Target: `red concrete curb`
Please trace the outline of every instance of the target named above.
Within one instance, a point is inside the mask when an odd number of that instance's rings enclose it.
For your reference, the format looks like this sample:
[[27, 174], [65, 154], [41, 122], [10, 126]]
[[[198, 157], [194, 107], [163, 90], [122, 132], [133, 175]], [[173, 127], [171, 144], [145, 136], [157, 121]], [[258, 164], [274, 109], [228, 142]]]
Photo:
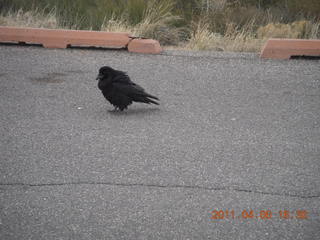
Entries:
[[5, 27], [0, 27], [0, 42], [21, 42], [42, 44], [44, 47], [51, 48], [65, 48], [69, 45], [74, 46], [96, 46], [103, 47], [122, 48], [126, 47], [131, 39], [128, 33], [117, 33], [107, 32], [89, 31], [67, 30], [49, 29], [27, 28]]
[[320, 56], [320, 40], [315, 40], [293, 39], [269, 39], [263, 48], [260, 56], [261, 58], [282, 59], [290, 59], [290, 57], [295, 56]]
[[150, 39], [134, 39], [127, 33], [104, 32], [100, 31], [67, 30], [55, 29], [26, 28], [8, 27], [0, 27], [0, 42], [20, 42], [40, 44], [47, 48], [65, 48], [68, 46], [88, 46], [112, 48], [128, 48], [129, 52], [144, 53], [160, 53], [162, 50], [158, 41]]
[[158, 54], [162, 52], [162, 49], [158, 41], [151, 39], [133, 39], [133, 40], [129, 42], [128, 48], [129, 52], [141, 53]]

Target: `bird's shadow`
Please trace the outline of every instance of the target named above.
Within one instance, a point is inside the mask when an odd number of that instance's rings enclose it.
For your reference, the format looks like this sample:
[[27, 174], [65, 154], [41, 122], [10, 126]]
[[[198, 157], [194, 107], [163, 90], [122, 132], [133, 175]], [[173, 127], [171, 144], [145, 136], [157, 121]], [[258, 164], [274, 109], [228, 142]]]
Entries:
[[113, 115], [116, 116], [120, 116], [137, 115], [141, 115], [146, 114], [155, 113], [161, 110], [158, 108], [129, 108], [131, 109], [123, 110], [124, 111], [116, 110], [108, 110], [108, 113]]

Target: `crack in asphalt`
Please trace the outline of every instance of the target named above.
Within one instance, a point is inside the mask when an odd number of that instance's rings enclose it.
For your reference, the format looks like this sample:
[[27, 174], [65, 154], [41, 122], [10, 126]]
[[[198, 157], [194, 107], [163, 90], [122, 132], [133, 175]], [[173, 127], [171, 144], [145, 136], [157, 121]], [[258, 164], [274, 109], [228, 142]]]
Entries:
[[[170, 188], [175, 189], [173, 188], [195, 189], [213, 191], [232, 191], [252, 193], [259, 194], [276, 196], [293, 197], [307, 199], [316, 198], [320, 198], [320, 195], [305, 195], [307, 196], [296, 194], [284, 193], [272, 192], [268, 192], [257, 190], [247, 189], [235, 186], [208, 187], [204, 186], [190, 185], [167, 185], [155, 184], [133, 183], [123, 183], [101, 182], [80, 181], [78, 182], [52, 183], [18, 183], [20, 182], [14, 183], [0, 183], [0, 186], [11, 186], [34, 187], [58, 186], [79, 185], [105, 185], [110, 186], [133, 187], [143, 187], [166, 188]], [[0, 190], [7, 190], [5, 189], [0, 187]]]

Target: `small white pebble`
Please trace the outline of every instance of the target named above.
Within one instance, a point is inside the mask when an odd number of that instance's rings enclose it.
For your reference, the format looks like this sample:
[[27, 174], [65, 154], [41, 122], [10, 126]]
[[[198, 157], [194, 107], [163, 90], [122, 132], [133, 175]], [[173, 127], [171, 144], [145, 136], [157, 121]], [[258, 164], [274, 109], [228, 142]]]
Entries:
[[79, 110], [83, 109], [83, 107], [77, 107], [78, 111]]

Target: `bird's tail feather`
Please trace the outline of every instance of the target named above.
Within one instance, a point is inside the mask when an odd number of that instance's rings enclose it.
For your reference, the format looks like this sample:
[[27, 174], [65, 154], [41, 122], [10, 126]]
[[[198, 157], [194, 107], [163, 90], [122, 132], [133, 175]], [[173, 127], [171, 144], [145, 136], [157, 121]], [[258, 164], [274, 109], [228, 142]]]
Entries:
[[153, 103], [154, 104], [159, 105], [159, 103], [150, 99], [148, 99], [149, 103]]
[[146, 93], [145, 96], [149, 98], [156, 99], [154, 100], [158, 100], [160, 99], [152, 95]]
[[139, 96], [135, 96], [133, 99], [134, 101], [141, 102], [149, 104], [152, 103], [158, 105], [160, 104], [158, 103], [157, 102], [153, 100], [148, 98], [149, 97], [145, 95], [141, 96], [141, 95]]

